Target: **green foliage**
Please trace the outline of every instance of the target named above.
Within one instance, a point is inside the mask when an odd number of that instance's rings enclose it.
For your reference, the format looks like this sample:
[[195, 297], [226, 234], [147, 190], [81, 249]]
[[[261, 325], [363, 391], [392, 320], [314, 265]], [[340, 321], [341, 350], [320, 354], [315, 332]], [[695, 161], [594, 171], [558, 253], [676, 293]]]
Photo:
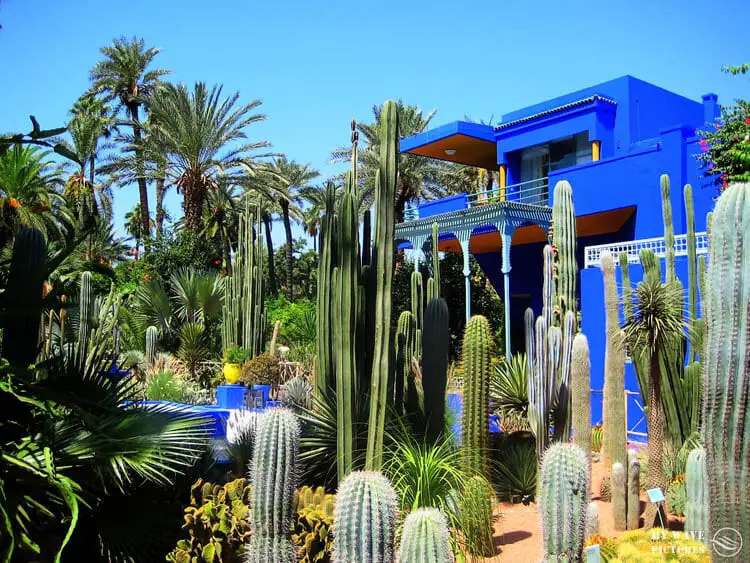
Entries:
[[517, 413], [525, 417], [528, 411], [528, 366], [525, 353], [518, 353], [508, 358], [504, 358], [492, 367], [490, 385], [490, 396], [494, 410], [502, 414]]
[[537, 473], [538, 469], [535, 446], [533, 439], [523, 439], [519, 437], [529, 433], [522, 432], [509, 435], [501, 439], [500, 443], [492, 449], [492, 463], [491, 468], [493, 484], [500, 500], [513, 503], [518, 502], [528, 502], [533, 500], [537, 486]]
[[474, 475], [465, 482], [460, 495], [460, 521], [465, 549], [472, 555], [488, 557], [494, 555], [492, 507], [492, 501], [494, 494], [491, 484], [482, 476]]
[[236, 364], [242, 365], [249, 360], [250, 355], [248, 351], [243, 348], [238, 346], [234, 346], [224, 351], [224, 359], [225, 363]]
[[172, 372], [166, 371], [158, 371], [148, 376], [145, 389], [145, 396], [146, 400], [155, 401], [165, 401], [177, 403], [187, 403], [192, 394], [186, 383], [176, 378]]
[[264, 352], [245, 363], [242, 370], [240, 381], [246, 385], [271, 385], [278, 388], [280, 382], [280, 369], [279, 360], [269, 352]]
[[448, 524], [442, 513], [436, 509], [418, 509], [407, 516], [405, 520], [399, 548], [398, 560], [403, 562], [418, 561], [425, 563], [451, 563], [453, 560], [449, 538]]
[[193, 379], [194, 379], [200, 363], [207, 359], [209, 352], [207, 344], [205, 326], [198, 323], [186, 323], [181, 326], [179, 334], [179, 346], [177, 351], [177, 355], [184, 364]]
[[267, 298], [265, 308], [268, 320], [268, 325], [272, 327], [277, 321], [281, 321], [279, 333], [279, 341], [288, 345], [300, 344], [302, 345], [314, 342], [317, 334], [316, 302], [306, 299], [297, 299], [291, 303], [285, 296], [281, 295], [277, 297]]
[[685, 475], [679, 475], [671, 481], [668, 487], [666, 496], [667, 500], [667, 505], [670, 513], [681, 517], [685, 515], [685, 512], [687, 500], [687, 495], [685, 481]]

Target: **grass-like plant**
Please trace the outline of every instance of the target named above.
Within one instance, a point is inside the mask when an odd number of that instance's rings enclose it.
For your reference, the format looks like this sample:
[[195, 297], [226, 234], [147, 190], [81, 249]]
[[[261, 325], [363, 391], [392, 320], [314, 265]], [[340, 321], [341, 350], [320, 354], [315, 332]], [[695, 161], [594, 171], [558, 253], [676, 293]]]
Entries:
[[159, 371], [149, 375], [146, 382], [145, 391], [145, 396], [147, 400], [154, 401], [164, 401], [178, 403], [182, 403], [186, 402], [190, 395], [185, 383], [177, 379], [171, 371]]
[[520, 353], [512, 355], [510, 359], [506, 359], [499, 363], [495, 364], [490, 381], [490, 393], [491, 403], [494, 410], [503, 414], [517, 413], [525, 416], [528, 410], [528, 367], [526, 354]]
[[537, 463], [535, 447], [533, 441], [510, 441], [506, 440], [499, 447], [492, 450], [491, 471], [493, 483], [497, 492], [499, 499], [511, 502], [522, 502], [527, 503], [532, 500], [535, 494], [537, 482]]

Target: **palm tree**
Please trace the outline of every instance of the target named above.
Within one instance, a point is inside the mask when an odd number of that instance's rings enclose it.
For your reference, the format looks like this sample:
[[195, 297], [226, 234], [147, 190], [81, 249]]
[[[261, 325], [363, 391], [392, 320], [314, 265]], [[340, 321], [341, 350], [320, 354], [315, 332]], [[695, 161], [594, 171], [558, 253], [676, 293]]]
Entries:
[[143, 157], [139, 145], [142, 138], [139, 110], [146, 102], [149, 96], [160, 83], [160, 78], [170, 72], [163, 69], [149, 69], [160, 49], [154, 48], [146, 48], [144, 40], [135, 38], [129, 39], [122, 37], [114, 40], [112, 46], [102, 47], [101, 52], [105, 58], [94, 66], [90, 74], [93, 92], [104, 96], [105, 100], [117, 100], [129, 118], [136, 144], [135, 161], [135, 174], [139, 188], [142, 227], [145, 234], [149, 236], [150, 226], [147, 181], [144, 171]]
[[[661, 488], [665, 491], [668, 484], [663, 469], [663, 462], [665, 415], [662, 400], [662, 377], [660, 360], [668, 346], [674, 346], [684, 335], [683, 297], [682, 289], [679, 283], [670, 283], [664, 284], [658, 279], [647, 278], [633, 290], [633, 314], [624, 327], [624, 339], [632, 353], [644, 356], [649, 361], [649, 394], [647, 418], [648, 432], [648, 452], [649, 470], [646, 479], [646, 489]], [[654, 525], [657, 514], [657, 506], [648, 502], [644, 516], [644, 525], [648, 530]], [[662, 505], [658, 508], [661, 518], [660, 526], [666, 521]]]
[[[407, 202], [425, 198], [442, 197], [447, 194], [441, 180], [441, 173], [445, 165], [441, 162], [411, 154], [398, 154], [399, 159], [396, 198], [394, 202], [397, 222], [403, 221], [404, 209]], [[380, 150], [380, 123], [382, 106], [375, 105], [372, 109], [374, 121], [370, 124], [357, 124], [357, 129], [364, 142], [359, 144], [358, 153], [358, 160], [361, 164], [358, 174], [363, 192], [365, 209], [369, 208], [375, 187], [375, 172], [379, 168]], [[399, 123], [399, 136], [403, 138], [425, 131], [436, 113], [435, 109], [425, 116], [418, 106], [405, 105], [400, 99], [397, 103]], [[352, 147], [341, 147], [333, 152], [331, 160], [335, 162], [350, 162], [352, 157]]]
[[206, 197], [206, 205], [204, 210], [203, 225], [199, 236], [211, 239], [218, 238], [221, 246], [224, 265], [228, 272], [231, 272], [231, 255], [232, 243], [237, 237], [238, 217], [241, 211], [240, 201], [235, 186], [230, 184], [223, 178], [219, 178], [216, 189], [208, 190]]
[[285, 292], [288, 299], [292, 299], [292, 278], [294, 262], [293, 253], [293, 239], [291, 227], [291, 216], [300, 217], [301, 211], [298, 206], [301, 191], [308, 188], [313, 180], [319, 176], [319, 172], [306, 164], [301, 164], [288, 160], [284, 156], [273, 159], [271, 168], [277, 177], [276, 183], [279, 194], [277, 200], [284, 228], [286, 241], [286, 259]]
[[143, 239], [143, 234], [141, 218], [140, 204], [137, 203], [132, 210], [126, 213], [124, 217], [124, 228], [125, 230], [135, 242], [135, 259], [137, 260], [140, 254], [140, 246]]
[[184, 200], [185, 227], [196, 231], [200, 229], [203, 207], [208, 189], [217, 187], [219, 175], [223, 175], [229, 183], [240, 183], [242, 176], [254, 174], [259, 165], [257, 158], [270, 155], [251, 155], [255, 151], [270, 145], [264, 141], [240, 144], [247, 138], [245, 129], [251, 124], [266, 119], [263, 114], [252, 112], [262, 104], [258, 99], [248, 104], [238, 105], [239, 93], [223, 98], [220, 85], [208, 89], [205, 83], [197, 82], [191, 92], [185, 85], [166, 84], [158, 90], [151, 100], [150, 110], [153, 121], [153, 147], [166, 158], [166, 177], [182, 191]]
[[68, 209], [65, 200], [57, 189], [62, 183], [61, 168], [49, 159], [50, 152], [37, 147], [16, 145], [0, 156], [0, 247], [5, 246], [9, 238], [22, 227], [35, 227], [48, 237], [52, 234], [60, 235], [60, 222], [73, 223], [73, 218]]

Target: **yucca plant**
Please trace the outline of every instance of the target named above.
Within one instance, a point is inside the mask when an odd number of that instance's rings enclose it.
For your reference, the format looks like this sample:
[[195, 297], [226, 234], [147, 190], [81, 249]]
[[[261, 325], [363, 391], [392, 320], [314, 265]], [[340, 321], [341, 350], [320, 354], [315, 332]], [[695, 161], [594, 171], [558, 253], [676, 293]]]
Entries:
[[195, 378], [196, 372], [199, 364], [207, 358], [208, 352], [204, 325], [197, 323], [185, 323], [180, 330], [180, 342], [177, 355], [184, 364], [189, 373], [191, 378]]
[[515, 441], [513, 442], [505, 443], [500, 447], [493, 450], [493, 457], [491, 461], [491, 472], [496, 490], [499, 498], [511, 502], [522, 502], [527, 503], [534, 499], [537, 483], [537, 461], [534, 443], [529, 441]]
[[506, 414], [513, 414], [517, 413], [526, 416], [528, 409], [528, 365], [525, 353], [517, 353], [494, 366], [490, 382], [490, 396], [493, 408], [497, 411]]

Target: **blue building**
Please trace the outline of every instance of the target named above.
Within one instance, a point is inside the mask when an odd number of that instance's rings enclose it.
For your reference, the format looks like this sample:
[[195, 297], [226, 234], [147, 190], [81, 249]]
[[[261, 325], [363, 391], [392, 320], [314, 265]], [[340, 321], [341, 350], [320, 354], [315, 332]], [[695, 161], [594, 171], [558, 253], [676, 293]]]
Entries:
[[[440, 250], [464, 253], [465, 292], [469, 297], [469, 254], [473, 255], [506, 303], [506, 352], [523, 349], [523, 312], [530, 306], [538, 314], [541, 308], [542, 252], [551, 218], [552, 189], [557, 181], [566, 180], [572, 185], [578, 233], [579, 297], [583, 330], [589, 339], [592, 367], [592, 420], [600, 420], [605, 346], [605, 325], [602, 276], [599, 267], [599, 255], [607, 248], [616, 255], [625, 250], [632, 260], [631, 277], [635, 283], [642, 278], [637, 256], [641, 248], [650, 248], [663, 257], [664, 249], [660, 175], [668, 174], [672, 182], [671, 199], [676, 234], [685, 233], [684, 184], [693, 185], [697, 233], [705, 231], [706, 213], [712, 209], [716, 189], [701, 176], [695, 155], [701, 151], [697, 132], [720, 115], [716, 94], [705, 94], [701, 101], [692, 100], [629, 75], [505, 114], [497, 126], [458, 121], [401, 140], [401, 152], [497, 171], [498, 182], [485, 191], [426, 202], [408, 210], [405, 222], [397, 225], [396, 236], [403, 248], [422, 249], [428, 242], [433, 222], [439, 223]], [[630, 364], [626, 370], [626, 386], [630, 392], [628, 402], [628, 426], [631, 440], [646, 434], [635, 372]], [[686, 282], [685, 237], [676, 237], [677, 273]], [[706, 236], [698, 236], [699, 253], [707, 250]], [[470, 314], [468, 298], [466, 316]]]

